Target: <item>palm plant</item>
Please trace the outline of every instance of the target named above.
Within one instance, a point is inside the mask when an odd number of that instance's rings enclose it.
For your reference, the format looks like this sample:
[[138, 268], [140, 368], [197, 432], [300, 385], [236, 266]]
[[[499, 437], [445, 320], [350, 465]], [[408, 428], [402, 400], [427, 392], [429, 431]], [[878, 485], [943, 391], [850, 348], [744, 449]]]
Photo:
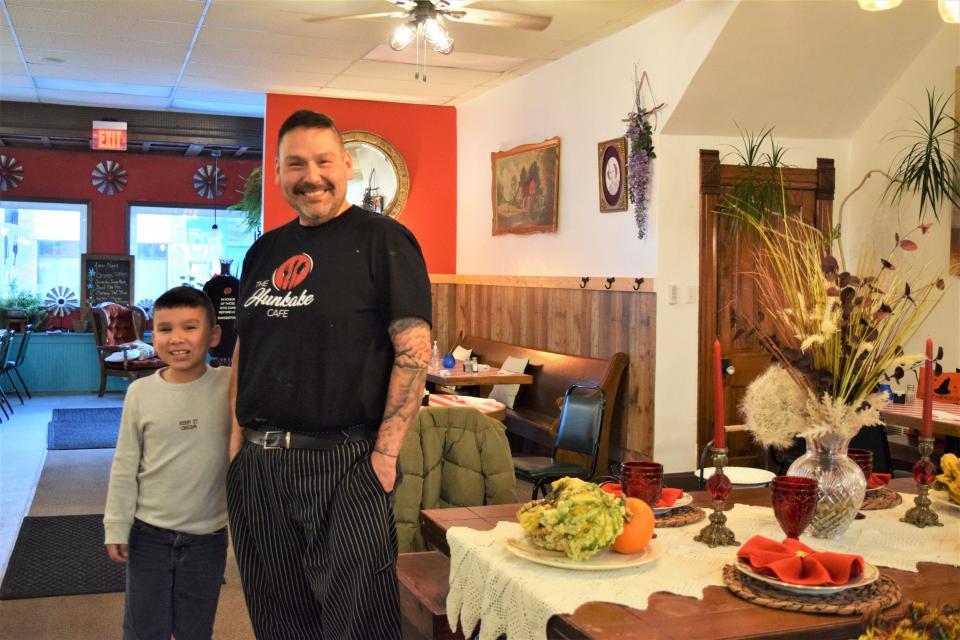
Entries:
[[244, 181], [241, 200], [235, 204], [228, 207], [228, 210], [240, 211], [244, 212], [244, 221], [247, 231], [256, 231], [260, 228], [262, 213], [262, 167], [254, 168]]
[[[746, 215], [759, 222], [778, 206], [782, 182], [780, 170], [788, 166], [784, 162], [786, 149], [776, 143], [772, 135], [773, 126], [757, 131], [741, 129], [735, 122], [741, 138], [741, 147], [730, 145], [732, 150], [723, 159], [732, 156], [739, 160], [739, 164], [752, 169], [748, 175], [736, 185], [726, 199], [718, 207], [719, 213], [733, 213], [730, 209], [735, 204], [738, 215]], [[769, 143], [770, 150], [766, 152], [762, 151], [764, 143]]]

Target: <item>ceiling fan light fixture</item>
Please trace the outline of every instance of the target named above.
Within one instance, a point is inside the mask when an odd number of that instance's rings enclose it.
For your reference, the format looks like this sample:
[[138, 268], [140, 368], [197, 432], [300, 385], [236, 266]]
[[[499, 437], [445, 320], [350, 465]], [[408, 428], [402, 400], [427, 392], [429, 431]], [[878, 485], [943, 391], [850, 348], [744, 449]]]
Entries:
[[883, 11], [895, 8], [901, 4], [903, 0], [857, 0], [861, 9], [869, 11]]
[[438, 53], [447, 54], [451, 52], [453, 48], [453, 40], [438, 19], [434, 17], [428, 17], [422, 23], [425, 35], [427, 41]]
[[940, 15], [944, 22], [953, 24], [960, 23], [960, 0], [938, 0], [938, 7]]
[[401, 24], [394, 30], [389, 43], [391, 48], [396, 51], [400, 51], [410, 44], [416, 37], [417, 33], [416, 24], [412, 22], [408, 24]]

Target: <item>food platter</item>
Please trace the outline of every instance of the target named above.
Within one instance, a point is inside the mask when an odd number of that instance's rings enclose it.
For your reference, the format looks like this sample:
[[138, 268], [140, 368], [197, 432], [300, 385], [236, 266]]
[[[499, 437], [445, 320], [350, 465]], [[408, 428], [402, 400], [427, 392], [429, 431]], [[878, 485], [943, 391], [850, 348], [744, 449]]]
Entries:
[[[763, 469], [748, 467], [724, 467], [724, 473], [730, 480], [733, 485], [739, 488], [759, 488], [768, 486], [772, 479], [777, 476], [773, 472]], [[703, 471], [703, 479], [709, 479], [714, 473], [714, 467], [706, 467]], [[699, 477], [699, 470], [695, 472]]]
[[693, 501], [693, 496], [685, 492], [671, 505], [664, 507], [658, 507], [653, 509], [654, 515], [659, 515], [667, 513], [674, 509], [691, 504]]
[[787, 583], [773, 576], [763, 574], [758, 572], [745, 562], [739, 560], [735, 565], [739, 571], [750, 577], [789, 592], [808, 595], [829, 595], [850, 589], [862, 587], [871, 584], [879, 578], [880, 572], [876, 567], [864, 561], [864, 573], [843, 585], [801, 585]]
[[928, 494], [932, 502], [936, 505], [951, 508], [956, 510], [960, 510], [960, 505], [950, 500], [948, 492], [935, 490], [931, 490]]
[[511, 538], [506, 541], [506, 548], [515, 555], [523, 559], [539, 564], [559, 568], [586, 571], [594, 571], [615, 570], [639, 566], [653, 561], [662, 554], [662, 548], [655, 540], [650, 542], [642, 551], [632, 554], [623, 554], [607, 549], [584, 561], [579, 561], [571, 559], [561, 552], [541, 549], [533, 545], [525, 538]]

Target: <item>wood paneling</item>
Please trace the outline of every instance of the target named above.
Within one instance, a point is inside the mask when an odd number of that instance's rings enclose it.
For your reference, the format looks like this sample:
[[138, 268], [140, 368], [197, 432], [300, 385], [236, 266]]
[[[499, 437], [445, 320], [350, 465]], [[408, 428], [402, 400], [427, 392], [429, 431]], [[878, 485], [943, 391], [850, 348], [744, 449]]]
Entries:
[[610, 446], [612, 458], [653, 457], [654, 389], [656, 295], [647, 292], [551, 287], [550, 279], [510, 277], [510, 286], [464, 282], [465, 276], [433, 277], [434, 334], [444, 350], [449, 349], [458, 332], [538, 349], [605, 359], [619, 351], [627, 354], [629, 362], [614, 409]]

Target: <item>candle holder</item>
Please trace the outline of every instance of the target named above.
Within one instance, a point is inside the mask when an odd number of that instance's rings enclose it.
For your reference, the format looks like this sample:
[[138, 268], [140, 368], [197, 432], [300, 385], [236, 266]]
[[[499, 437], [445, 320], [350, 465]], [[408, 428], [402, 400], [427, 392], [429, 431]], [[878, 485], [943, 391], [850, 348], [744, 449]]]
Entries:
[[918, 487], [918, 494], [914, 501], [915, 505], [907, 511], [901, 521], [923, 528], [929, 526], [943, 526], [936, 512], [932, 509], [929, 494], [930, 486], [935, 479], [936, 469], [930, 458], [934, 445], [934, 438], [920, 436], [918, 448], [921, 457], [912, 468], [913, 475]]
[[711, 547], [737, 545], [741, 544], [735, 539], [735, 533], [725, 525], [727, 519], [724, 512], [725, 502], [732, 488], [731, 480], [723, 473], [723, 468], [728, 461], [728, 448], [712, 447], [711, 451], [715, 472], [707, 481], [706, 486], [713, 499], [713, 513], [709, 516], [710, 523], [704, 527], [694, 539]]

